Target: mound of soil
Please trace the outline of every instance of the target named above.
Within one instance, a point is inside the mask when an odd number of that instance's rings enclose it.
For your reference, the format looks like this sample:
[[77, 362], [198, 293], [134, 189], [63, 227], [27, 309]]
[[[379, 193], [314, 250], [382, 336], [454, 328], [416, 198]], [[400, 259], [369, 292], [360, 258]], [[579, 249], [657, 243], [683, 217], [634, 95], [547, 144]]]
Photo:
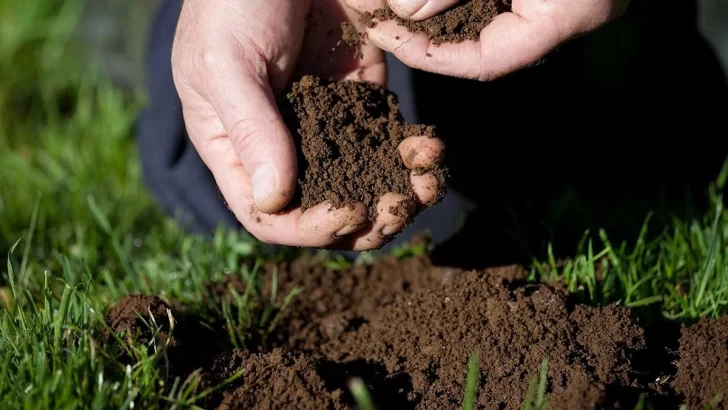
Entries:
[[303, 257], [289, 264], [277, 266], [280, 294], [286, 294], [295, 286], [303, 290], [282, 316], [282, 325], [275, 334], [275, 344], [291, 350], [300, 351], [315, 355], [330, 342], [338, 340], [346, 333], [356, 329], [393, 303], [397, 297], [402, 297], [427, 289], [435, 289], [453, 278], [461, 270], [433, 266], [426, 257], [417, 257], [401, 262], [393, 257], [387, 257], [370, 266], [360, 265], [344, 270], [326, 268], [316, 257]]
[[127, 344], [136, 343], [144, 345], [148, 345], [155, 336], [163, 343], [169, 342], [172, 346], [177, 342], [169, 336], [172, 327], [168, 313], [169, 305], [158, 297], [145, 295], [127, 295], [120, 299], [108, 312], [106, 319], [112, 331], [119, 335]]
[[[433, 265], [425, 255], [401, 261], [389, 256], [370, 265], [358, 265], [343, 269], [327, 266], [320, 257], [306, 255], [292, 262], [266, 266], [262, 300], [270, 300], [274, 273], [280, 300], [295, 286], [303, 290], [280, 316], [266, 342], [249, 350], [233, 349], [222, 327], [205, 334], [192, 326], [196, 322], [177, 311], [172, 314], [183, 318], [175, 328], [170, 363], [180, 377], [187, 378], [179, 369], [201, 369], [200, 391], [217, 385], [243, 369], [242, 377], [209, 397], [201, 404], [208, 408], [308, 408], [337, 409], [355, 406], [346, 384], [352, 376], [363, 379], [378, 409], [429, 409], [460, 408], [464, 397], [468, 360], [475, 351], [479, 356], [479, 375], [475, 400], [478, 408], [520, 409], [527, 396], [528, 384], [538, 377], [543, 358], [547, 360], [546, 392], [550, 409], [590, 409], [633, 408], [642, 393], [657, 408], [677, 409], [683, 401], [689, 408], [700, 408], [728, 389], [728, 318], [683, 328], [678, 343], [678, 331], [654, 338], [655, 331], [644, 328], [631, 310], [613, 305], [594, 307], [581, 304], [558, 285], [525, 283], [526, 271], [518, 265], [473, 272]], [[136, 318], [136, 311], [151, 311], [159, 324], [168, 306], [159, 299], [146, 296], [125, 297], [108, 313], [109, 321], [115, 329], [143, 329]], [[211, 285], [210, 292], [224, 297], [229, 284], [241, 292], [247, 285], [239, 279]], [[724, 401], [713, 408], [727, 408]]]
[[[380, 197], [386, 193], [395, 193], [414, 198], [410, 180], [410, 172], [403, 162], [397, 146], [406, 138], [413, 136], [433, 136], [433, 127], [409, 124], [403, 118], [399, 110], [396, 96], [383, 87], [369, 82], [351, 81], [329, 81], [313, 76], [304, 76], [300, 81], [293, 83], [291, 90], [278, 105], [300, 149], [298, 161], [299, 165], [300, 190], [292, 202], [305, 210], [325, 201], [329, 201], [337, 209], [353, 202], [361, 202], [369, 207], [369, 216], [372, 221], [376, 218], [376, 206]], [[432, 187], [443, 193], [445, 188], [443, 169], [428, 170], [441, 180], [440, 187]]]
[[363, 14], [362, 19], [368, 27], [373, 27], [375, 19], [380, 21], [393, 20], [413, 33], [425, 33], [435, 45], [443, 43], [457, 43], [470, 40], [477, 41], [483, 28], [492, 21], [495, 16], [503, 12], [511, 11], [511, 0], [467, 0], [460, 2], [455, 6], [433, 17], [419, 21], [413, 21], [405, 20], [396, 15], [388, 6]]
[[462, 401], [468, 359], [473, 351], [479, 352], [481, 377], [476, 403], [485, 408], [521, 408], [529, 381], [537, 376], [542, 359], [548, 359], [550, 378], [548, 388], [554, 400], [561, 401], [575, 388], [602, 391], [608, 386], [629, 386], [635, 377], [629, 363], [645, 346], [643, 331], [627, 309], [612, 307], [600, 309], [571, 305], [563, 292], [543, 285], [524, 286], [514, 290], [491, 284], [483, 273], [467, 272], [454, 283], [435, 290], [421, 292], [396, 302], [372, 321], [361, 326], [357, 331], [346, 334], [342, 341], [329, 347], [328, 355], [339, 362], [364, 358], [384, 363], [389, 374], [407, 374], [412, 383], [412, 391], [408, 398], [424, 409], [452, 408]]
[[239, 372], [243, 372], [241, 378], [223, 394], [218, 409], [294, 409], [329, 410], [342, 409], [341, 399], [344, 395], [341, 390], [329, 391], [311, 362], [304, 356], [297, 356], [275, 348], [271, 353], [251, 354], [242, 350], [236, 350], [219, 358], [212, 367], [203, 374], [203, 388], [213, 387]]
[[[119, 360], [132, 364], [136, 356], [130, 348], [146, 346], [148, 354], [164, 351], [167, 360], [163, 364], [172, 376], [186, 376], [198, 367], [209, 365], [216, 356], [230, 349], [224, 329], [211, 329], [201, 317], [176, 303], [168, 304], [157, 296], [139, 295], [125, 295], [110, 309], [106, 316], [107, 323], [114, 333], [121, 336], [125, 345], [119, 349]], [[104, 334], [107, 343], [117, 340], [106, 330]]]
[[680, 359], [677, 365], [677, 373], [673, 382], [674, 390], [684, 398], [684, 402], [689, 409], [701, 409], [710, 404], [712, 410], [728, 409], [728, 316], [716, 321], [702, 321], [694, 326], [683, 328], [681, 333], [679, 353]]

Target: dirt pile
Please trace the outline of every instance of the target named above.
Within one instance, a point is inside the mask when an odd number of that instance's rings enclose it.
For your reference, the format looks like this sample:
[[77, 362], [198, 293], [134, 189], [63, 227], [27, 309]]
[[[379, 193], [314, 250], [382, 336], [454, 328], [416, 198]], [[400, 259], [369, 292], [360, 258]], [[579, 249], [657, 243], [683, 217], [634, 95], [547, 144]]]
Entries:
[[[658, 408], [676, 408], [683, 401], [691, 408], [700, 408], [728, 388], [728, 319], [683, 328], [678, 347], [677, 332], [671, 340], [653, 340], [630, 309], [610, 305], [599, 308], [579, 304], [558, 286], [526, 284], [526, 270], [513, 266], [478, 272], [434, 266], [425, 255], [401, 261], [389, 256], [371, 265], [359, 265], [341, 269], [326, 265], [322, 259], [306, 255], [294, 261], [266, 267], [262, 300], [269, 300], [274, 271], [278, 286], [277, 299], [283, 299], [294, 286], [303, 290], [279, 318], [262, 351], [233, 349], [222, 327], [201, 335], [194, 319], [178, 308], [171, 309], [173, 316], [182, 318], [175, 328], [169, 357], [171, 366], [182, 379], [194, 369], [201, 369], [201, 389], [215, 386], [243, 369], [242, 377], [206, 399], [205, 408], [352, 408], [354, 401], [346, 385], [351, 376], [363, 379], [379, 410], [460, 408], [464, 397], [468, 360], [473, 352], [478, 352], [479, 372], [475, 402], [481, 408], [521, 409], [530, 383], [538, 377], [543, 358], [547, 360], [546, 392], [551, 409], [633, 408], [642, 393]], [[153, 296], [131, 296], [120, 300], [107, 316], [114, 329], [139, 328], [135, 312], [151, 310], [157, 324], [163, 321], [168, 305]], [[210, 291], [221, 296], [227, 287], [217, 283]], [[231, 281], [232, 288], [245, 289], [244, 281]], [[670, 355], [658, 353], [667, 346], [674, 346]]]
[[411, 379], [412, 391], [408, 398], [424, 409], [452, 408], [460, 403], [465, 389], [465, 373], [471, 352], [478, 351], [481, 377], [476, 403], [485, 408], [517, 409], [521, 407], [528, 384], [538, 373], [542, 359], [548, 359], [550, 377], [548, 387], [554, 400], [563, 402], [573, 389], [601, 392], [608, 386], [629, 386], [635, 377], [629, 363], [645, 346], [643, 332], [628, 310], [615, 307], [599, 309], [570, 305], [564, 293], [543, 285], [532, 285], [512, 290], [505, 286], [494, 285], [483, 273], [467, 272], [455, 282], [439, 289], [415, 293], [411, 297], [399, 299], [370, 322], [345, 335], [342, 342], [334, 344], [326, 352], [330, 359], [342, 361], [365, 359], [383, 363], [390, 374], [405, 374]]
[[[403, 118], [399, 110], [396, 96], [383, 87], [368, 82], [350, 81], [329, 82], [315, 76], [305, 76], [293, 84], [291, 91], [278, 104], [300, 150], [298, 159], [299, 165], [300, 191], [293, 201], [305, 210], [327, 200], [337, 209], [357, 201], [368, 206], [370, 219], [375, 220], [377, 202], [382, 195], [391, 192], [414, 198], [410, 180], [410, 170], [405, 166], [397, 147], [405, 138], [413, 136], [434, 136], [432, 127], [409, 124]], [[440, 169], [429, 170], [442, 182], [435, 189], [445, 191], [444, 171]]]
[[[177, 303], [169, 304], [155, 296], [137, 294], [124, 296], [107, 312], [106, 321], [112, 331], [121, 338], [122, 345], [117, 348], [120, 361], [131, 363], [139, 359], [138, 349], [145, 349], [150, 356], [155, 352], [164, 352], [166, 359], [163, 364], [172, 376], [186, 376], [198, 367], [209, 365], [214, 358], [231, 347], [226, 339], [225, 329], [212, 329], [195, 313]], [[116, 339], [105, 329], [104, 338], [106, 343], [116, 343]]]
[[450, 43], [457, 43], [470, 40], [477, 41], [483, 28], [493, 20], [500, 13], [510, 11], [511, 5], [511, 0], [469, 0], [460, 2], [455, 6], [444, 12], [430, 18], [419, 21], [411, 21], [400, 18], [388, 7], [381, 8], [374, 11], [365, 13], [362, 17], [367, 26], [371, 27], [375, 24], [374, 20], [382, 21], [393, 20], [413, 33], [424, 33], [430, 38], [433, 44]]
[[694, 326], [683, 328], [681, 333], [679, 353], [680, 360], [677, 365], [677, 373], [672, 384], [676, 392], [683, 397], [688, 409], [703, 409], [707, 405], [711, 405], [713, 410], [728, 409], [728, 317], [724, 317], [716, 321], [704, 320]]
[[461, 271], [457, 269], [434, 267], [427, 258], [418, 257], [402, 262], [393, 257], [384, 258], [373, 266], [358, 265], [344, 270], [327, 268], [316, 257], [304, 257], [289, 264], [277, 266], [281, 294], [288, 293], [295, 285], [303, 290], [281, 319], [281, 325], [275, 334], [276, 344], [287, 349], [317, 354], [323, 346], [342, 337], [346, 333], [357, 328], [393, 303], [397, 297], [403, 297], [422, 290], [437, 288]]
[[[145, 295], [127, 295], [118, 301], [108, 312], [106, 319], [112, 331], [122, 338], [124, 342], [130, 344], [136, 342], [142, 345], [150, 345], [154, 340], [163, 344], [175, 345], [176, 341], [170, 333], [173, 326], [172, 319], [169, 305], [158, 297]], [[111, 334], [106, 332], [108, 338]]]
[[243, 375], [226, 391], [216, 397], [219, 402], [218, 409], [294, 409], [329, 410], [342, 409], [341, 399], [344, 394], [342, 390], [329, 391], [311, 362], [304, 356], [291, 354], [275, 348], [272, 352], [263, 354], [251, 354], [242, 350], [235, 350], [219, 358], [210, 369], [203, 373], [203, 388], [213, 387], [239, 372]]

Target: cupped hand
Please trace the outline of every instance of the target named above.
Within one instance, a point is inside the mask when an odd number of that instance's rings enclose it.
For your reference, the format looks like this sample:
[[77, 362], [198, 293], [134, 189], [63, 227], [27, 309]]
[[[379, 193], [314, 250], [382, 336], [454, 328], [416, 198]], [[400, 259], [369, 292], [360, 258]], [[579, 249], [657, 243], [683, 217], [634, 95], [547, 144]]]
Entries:
[[[369, 41], [394, 55], [405, 64], [413, 68], [440, 74], [484, 81], [492, 80], [536, 63], [563, 43], [595, 30], [623, 14], [630, 0], [512, 0], [511, 11], [499, 14], [480, 32], [479, 41], [467, 41], [459, 43], [445, 43], [434, 45], [424, 33], [413, 34], [393, 21], [376, 22], [374, 27], [367, 29]], [[462, 0], [347, 0], [349, 7], [360, 12], [372, 11], [388, 3], [393, 12], [403, 19], [419, 21], [429, 18], [458, 4]]]
[[357, 13], [344, 7], [338, 0], [185, 0], [178, 23], [172, 54], [173, 76], [181, 101], [188, 134], [200, 156], [210, 170], [228, 206], [248, 232], [264, 242], [290, 246], [323, 247], [335, 246], [353, 250], [366, 250], [380, 247], [422, 207], [430, 205], [437, 197], [437, 181], [433, 175], [418, 171], [434, 166], [442, 157], [443, 145], [439, 139], [414, 136], [404, 140], [399, 148], [406, 166], [412, 169], [413, 198], [387, 193], [379, 201], [376, 222], [370, 222], [367, 207], [360, 203], [332, 211], [326, 202], [306, 210], [286, 208], [296, 189], [297, 177], [296, 148], [275, 103], [275, 93], [305, 73], [338, 79], [358, 79], [384, 84], [386, 80], [385, 58], [382, 51], [372, 45], [364, 46], [362, 58], [355, 58], [354, 50], [341, 43], [341, 22], [348, 21], [357, 24]]

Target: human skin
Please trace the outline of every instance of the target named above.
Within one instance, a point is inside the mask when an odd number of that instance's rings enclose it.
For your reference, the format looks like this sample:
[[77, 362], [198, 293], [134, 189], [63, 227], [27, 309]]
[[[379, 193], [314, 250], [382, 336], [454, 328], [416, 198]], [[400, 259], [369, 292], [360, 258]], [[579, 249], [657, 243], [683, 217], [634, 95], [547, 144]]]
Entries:
[[[178, 23], [172, 53], [173, 78], [181, 101], [186, 127], [192, 143], [211, 172], [228, 206], [247, 231], [263, 242], [288, 246], [319, 247], [360, 251], [381, 247], [404, 227], [407, 219], [435, 201], [437, 180], [432, 174], [414, 172], [415, 168], [431, 167], [441, 160], [444, 149], [442, 140], [413, 135], [398, 146], [403, 162], [410, 169], [415, 201], [394, 193], [383, 194], [378, 203], [376, 222], [370, 222], [367, 207], [361, 203], [334, 210], [325, 202], [303, 212], [300, 208], [286, 209], [296, 188], [297, 173], [296, 148], [276, 106], [274, 96], [292, 80], [306, 73], [339, 79], [361, 79], [385, 85], [387, 75], [383, 50], [371, 45], [364, 46], [364, 59], [355, 58], [337, 43], [341, 38], [329, 32], [340, 33], [341, 22], [349, 21], [358, 26], [358, 14], [337, 0], [185, 0]], [[388, 209], [405, 200], [411, 215], [392, 215]]]
[[[493, 80], [536, 63], [560, 45], [599, 28], [623, 14], [628, 6], [629, 0], [512, 0], [512, 11], [499, 14], [482, 30], [478, 41], [467, 41], [459, 43], [434, 45], [424, 33], [414, 34], [393, 21], [376, 22], [375, 26], [367, 29], [368, 40], [373, 44], [391, 53], [405, 64], [413, 68], [444, 75], [484, 81]], [[359, 12], [372, 11], [387, 4], [400, 18], [418, 21], [431, 17], [457, 4], [461, 0], [347, 0], [348, 6]]]

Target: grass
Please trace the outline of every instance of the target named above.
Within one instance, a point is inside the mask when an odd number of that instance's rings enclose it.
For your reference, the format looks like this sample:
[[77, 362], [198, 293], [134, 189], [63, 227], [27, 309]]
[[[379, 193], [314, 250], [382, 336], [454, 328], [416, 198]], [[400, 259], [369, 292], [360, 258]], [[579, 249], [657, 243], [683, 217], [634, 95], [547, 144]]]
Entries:
[[724, 209], [722, 192], [728, 167], [727, 161], [726, 166], [714, 185], [709, 188], [712, 210], [701, 219], [689, 221], [676, 220], [655, 239], [646, 241], [649, 215], [635, 246], [630, 248], [610, 242], [606, 232], [600, 230], [599, 235], [603, 250], [595, 254], [592, 239], [583, 241], [579, 246], [575, 257], [565, 262], [557, 262], [550, 251], [547, 262], [533, 261], [530, 278], [534, 281], [558, 280], [565, 283], [569, 290], [586, 301], [600, 305], [615, 302], [629, 307], [638, 308], [657, 304], [665, 318], [693, 321], [703, 317], [718, 317], [726, 313], [728, 306], [728, 216]]
[[[286, 255], [267, 255], [260, 244], [244, 233], [219, 229], [211, 239], [185, 233], [176, 223], [159, 212], [143, 186], [133, 138], [133, 125], [144, 98], [121, 92], [86, 63], [74, 33], [82, 6], [81, 0], [7, 0], [0, 3], [0, 153], [0, 251], [8, 260], [0, 275], [0, 408], [179, 408], [193, 406], [204, 393], [196, 390], [198, 378], [168, 380], [164, 372], [165, 341], [155, 338], [156, 353], [150, 355], [145, 347], [124, 344], [99, 345], [97, 338], [104, 329], [104, 314], [112, 302], [129, 293], [155, 294], [166, 300], [178, 300], [224, 322], [231, 345], [245, 347], [247, 331], [267, 332], [276, 324], [276, 315], [296, 296], [296, 291], [260, 302], [257, 264]], [[728, 306], [728, 216], [723, 206], [722, 193], [728, 173], [728, 166], [708, 191], [714, 207], [706, 216], [691, 221], [677, 220], [654, 240], [647, 241], [647, 226], [634, 247], [612, 243], [605, 231], [585, 238], [568, 261], [533, 261], [531, 281], [559, 280], [587, 302], [601, 305], [613, 302], [636, 308], [657, 308], [663, 319], [688, 321], [724, 315]], [[237, 274], [252, 285], [231, 300], [209, 299], [203, 283], [222, 279]], [[474, 408], [476, 379], [471, 362], [464, 402], [465, 409]], [[351, 388], [362, 409], [373, 408], [363, 385], [354, 383]], [[534, 409], [545, 403], [543, 371], [535, 396], [523, 398]], [[394, 253], [403, 258], [426, 252], [421, 246], [397, 248]], [[133, 352], [134, 365], [121, 363], [115, 356], [121, 348]], [[347, 268], [350, 262], [331, 258], [327, 263], [334, 268]], [[371, 263], [373, 255], [363, 253], [359, 263]], [[605, 248], [594, 253], [596, 240]], [[149, 321], [152, 328], [162, 325]]]

